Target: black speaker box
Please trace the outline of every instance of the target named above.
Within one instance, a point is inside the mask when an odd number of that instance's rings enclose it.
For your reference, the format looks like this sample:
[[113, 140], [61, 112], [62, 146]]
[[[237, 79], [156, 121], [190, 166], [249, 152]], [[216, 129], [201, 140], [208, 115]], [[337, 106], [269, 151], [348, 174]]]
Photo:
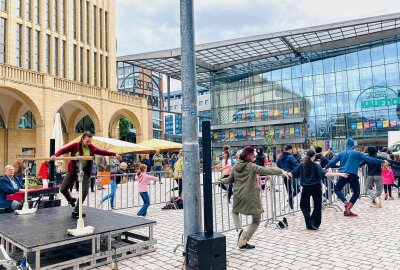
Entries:
[[203, 233], [197, 233], [188, 236], [185, 255], [186, 257], [186, 270], [226, 270], [226, 237], [219, 233], [214, 233], [211, 235], [207, 235]]

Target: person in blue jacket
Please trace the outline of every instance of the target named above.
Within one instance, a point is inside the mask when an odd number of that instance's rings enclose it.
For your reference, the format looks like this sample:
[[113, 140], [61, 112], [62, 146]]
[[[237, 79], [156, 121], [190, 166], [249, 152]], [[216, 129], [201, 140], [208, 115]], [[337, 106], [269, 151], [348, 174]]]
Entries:
[[[368, 163], [375, 163], [379, 164], [388, 163], [387, 161], [381, 159], [373, 158], [367, 156], [360, 152], [354, 150], [355, 143], [353, 139], [349, 138], [346, 143], [346, 149], [329, 162], [324, 168], [327, 169], [332, 167], [340, 161], [340, 167], [339, 171], [342, 173], [347, 173], [349, 178], [339, 177], [339, 178], [335, 186], [335, 192], [340, 200], [345, 204], [344, 216], [353, 217], [358, 215], [350, 211], [358, 199], [360, 195], [360, 186], [358, 174], [359, 165], [361, 161], [365, 161]], [[347, 200], [342, 192], [343, 187], [347, 184], [349, 184], [353, 192], [353, 194], [349, 202]]]
[[[292, 154], [293, 154], [293, 149], [291, 145], [286, 145], [282, 154], [279, 158], [277, 162], [277, 167], [285, 171], [290, 172], [291, 172], [298, 167], [299, 163]], [[288, 195], [288, 200], [290, 208], [293, 209], [293, 199], [300, 191], [300, 186], [298, 182], [298, 179], [292, 179], [284, 177], [284, 182]]]
[[21, 181], [18, 177], [14, 176], [15, 170], [13, 166], [11, 165], [7, 165], [4, 170], [5, 174], [0, 180], [0, 208], [4, 208], [6, 213], [7, 212], [11, 212], [22, 208], [22, 203], [18, 201], [12, 201], [6, 200], [6, 196], [10, 194], [13, 194], [19, 191], [24, 191], [24, 186], [21, 182]]

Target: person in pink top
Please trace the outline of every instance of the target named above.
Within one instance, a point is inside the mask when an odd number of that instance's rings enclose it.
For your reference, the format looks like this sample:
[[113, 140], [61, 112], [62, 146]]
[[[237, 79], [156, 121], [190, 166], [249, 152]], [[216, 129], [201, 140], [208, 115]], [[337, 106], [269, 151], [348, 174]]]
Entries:
[[[232, 163], [230, 157], [229, 151], [228, 150], [224, 150], [222, 154], [223, 159], [222, 162], [215, 166], [215, 167], [219, 168], [219, 170], [222, 174], [222, 180], [229, 177], [230, 174], [232, 170]], [[228, 201], [229, 203], [233, 194], [233, 184], [230, 184], [228, 188]], [[226, 186], [223, 184], [221, 184], [221, 188], [225, 190], [227, 190]]]
[[394, 183], [395, 179], [394, 174], [389, 165], [385, 164], [383, 164], [382, 167], [382, 173], [381, 171], [382, 181], [384, 185], [385, 199], [386, 201], [388, 198], [388, 196], [390, 200], [394, 200], [394, 198], [392, 196], [392, 186]]
[[143, 164], [140, 164], [139, 169], [135, 178], [136, 181], [138, 181], [138, 185], [139, 193], [144, 203], [142, 207], [137, 214], [137, 216], [141, 216], [145, 217], [147, 214], [147, 210], [150, 205], [150, 199], [148, 191], [148, 182], [151, 181], [159, 181], [158, 177], [151, 176], [146, 173], [147, 171], [147, 165]]

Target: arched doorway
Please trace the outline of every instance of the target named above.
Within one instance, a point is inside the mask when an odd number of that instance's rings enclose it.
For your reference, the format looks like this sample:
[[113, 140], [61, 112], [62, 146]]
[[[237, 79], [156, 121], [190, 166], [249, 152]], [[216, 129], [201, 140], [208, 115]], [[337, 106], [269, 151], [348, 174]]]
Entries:
[[23, 155], [40, 154], [44, 151], [45, 147], [40, 141], [43, 137], [41, 133], [43, 132], [43, 119], [36, 103], [25, 94], [17, 89], [5, 87], [1, 87], [0, 92], [0, 167], [13, 162], [16, 156], [21, 154]]
[[74, 139], [78, 136], [85, 131], [89, 131], [95, 134], [101, 132], [101, 127], [98, 115], [97, 115], [92, 106], [85, 102], [77, 100], [72, 100], [65, 103], [59, 108], [58, 113], [60, 113], [63, 132], [65, 131], [64, 142], [68, 142]]
[[143, 139], [143, 135], [141, 126], [138, 119], [134, 113], [126, 109], [122, 109], [115, 112], [112, 117], [110, 121], [109, 132], [109, 137], [123, 140], [136, 143], [140, 143]]

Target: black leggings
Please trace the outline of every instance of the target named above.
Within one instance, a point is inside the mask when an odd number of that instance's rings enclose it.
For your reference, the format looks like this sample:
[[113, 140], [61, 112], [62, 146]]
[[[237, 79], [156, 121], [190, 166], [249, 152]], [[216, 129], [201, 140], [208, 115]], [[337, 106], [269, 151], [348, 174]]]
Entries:
[[385, 194], [389, 193], [389, 197], [392, 197], [392, 184], [386, 185], [388, 184], [384, 184], [384, 190]]
[[178, 189], [179, 197], [183, 196], [182, 195], [182, 179], [175, 179], [175, 181], [176, 181], [178, 185]]

